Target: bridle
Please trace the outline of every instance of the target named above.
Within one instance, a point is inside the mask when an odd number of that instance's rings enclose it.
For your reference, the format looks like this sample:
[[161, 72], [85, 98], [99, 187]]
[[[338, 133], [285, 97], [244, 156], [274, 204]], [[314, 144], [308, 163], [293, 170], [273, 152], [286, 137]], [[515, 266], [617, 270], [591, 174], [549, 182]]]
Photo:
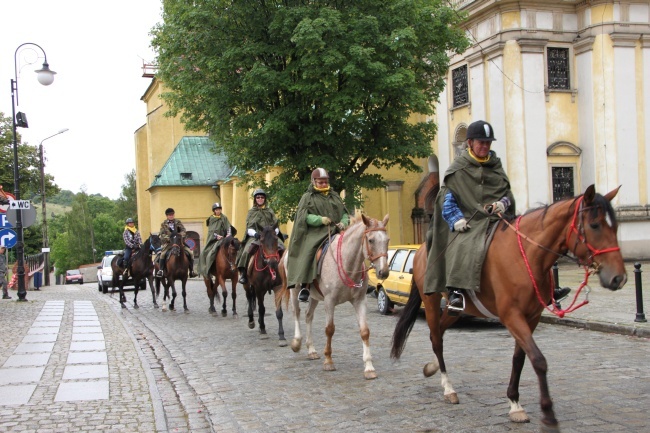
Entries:
[[[343, 267], [342, 247], [345, 231], [340, 233], [337, 245], [336, 255], [337, 269], [340, 278], [345, 285], [350, 288], [357, 288], [362, 287], [364, 279], [366, 278], [366, 272], [365, 263], [362, 263], [362, 270], [348, 273]], [[374, 261], [382, 257], [387, 257], [387, 253], [380, 253], [373, 256], [368, 238], [368, 234], [372, 232], [379, 231], [387, 232], [385, 227], [373, 227], [365, 229], [362, 236], [362, 243], [365, 247], [365, 251], [363, 251], [364, 259], [371, 261], [371, 267], [374, 267]], [[349, 274], [354, 274], [357, 273], [361, 273], [360, 278], [358, 283], [354, 281]]]
[[[572, 252], [575, 257], [571, 257], [564, 253], [554, 251], [538, 243], [521, 232], [519, 228], [521, 222], [522, 216], [518, 216], [514, 228], [499, 212], [498, 216], [510, 228], [515, 231], [520, 251], [525, 263], [527, 271], [532, 282], [538, 299], [541, 305], [549, 311], [561, 318], [567, 313], [574, 311], [589, 302], [588, 298], [579, 304], [574, 306], [576, 300], [581, 291], [588, 283], [588, 279], [591, 274], [596, 274], [600, 271], [601, 265], [595, 259], [596, 256], [603, 254], [620, 250], [619, 246], [602, 249], [597, 249], [587, 241], [585, 228], [583, 222], [583, 217], [578, 217], [591, 207], [584, 207], [584, 195], [577, 199], [572, 221], [566, 235], [566, 244], [568, 249]], [[584, 280], [579, 287], [572, 303], [567, 309], [559, 309], [555, 306], [555, 302], [551, 303], [550, 309], [542, 299], [538, 286], [535, 279], [527, 256], [523, 247], [522, 238], [536, 246], [556, 255], [560, 257], [564, 256], [574, 261], [585, 269], [585, 276]], [[578, 257], [576, 253], [579, 244], [583, 244], [591, 253], [587, 262], [583, 263]], [[570, 238], [573, 233], [576, 237], [573, 249], [568, 245], [571, 245]]]
[[[272, 258], [274, 258], [279, 262], [280, 258], [277, 249], [276, 249], [275, 253], [267, 254], [262, 243], [260, 243], [259, 251], [255, 254], [254, 261], [254, 268], [256, 272], [261, 272], [268, 269], [271, 276], [271, 280], [275, 282], [277, 275], [275, 270], [270, 267], [269, 263]], [[258, 259], [261, 255], [262, 257], [263, 266], [260, 267], [258, 263]], [[277, 239], [276, 242], [277, 245]]]
[[234, 242], [235, 242], [234, 238], [231, 238], [229, 243], [227, 246], [227, 251], [224, 251], [224, 256], [231, 270], [235, 270], [235, 263], [236, 257], [238, 250], [235, 246]]

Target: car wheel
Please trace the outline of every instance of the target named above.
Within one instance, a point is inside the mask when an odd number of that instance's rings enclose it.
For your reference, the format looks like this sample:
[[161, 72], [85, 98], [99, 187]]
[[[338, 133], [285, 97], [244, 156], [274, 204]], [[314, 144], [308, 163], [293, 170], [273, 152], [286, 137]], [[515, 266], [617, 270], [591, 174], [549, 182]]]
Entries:
[[108, 284], [107, 284], [103, 282], [102, 283], [102, 293], [104, 294], [108, 293]]
[[101, 292], [102, 292], [102, 290], [101, 281], [98, 281], [98, 291]]
[[384, 289], [379, 287], [379, 291], [377, 297], [377, 301], [378, 311], [383, 315], [387, 314], [393, 309], [393, 304], [388, 297]]

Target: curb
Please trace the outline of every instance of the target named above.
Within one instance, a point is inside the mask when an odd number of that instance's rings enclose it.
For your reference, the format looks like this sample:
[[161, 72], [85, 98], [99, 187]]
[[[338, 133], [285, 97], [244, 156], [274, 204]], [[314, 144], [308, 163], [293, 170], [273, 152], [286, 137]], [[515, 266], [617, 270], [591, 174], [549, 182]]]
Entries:
[[580, 319], [564, 318], [561, 319], [553, 316], [548, 316], [542, 315], [540, 322], [545, 323], [567, 326], [594, 331], [646, 338], [650, 338], [650, 328], [601, 322], [581, 320]]

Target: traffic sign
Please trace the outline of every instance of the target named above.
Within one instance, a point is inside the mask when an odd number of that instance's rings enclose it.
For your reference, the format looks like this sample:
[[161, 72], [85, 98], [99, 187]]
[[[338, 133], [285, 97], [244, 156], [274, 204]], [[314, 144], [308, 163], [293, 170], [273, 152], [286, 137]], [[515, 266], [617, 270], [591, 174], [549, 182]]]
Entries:
[[8, 248], [12, 248], [17, 242], [17, 237], [16, 232], [10, 229], [6, 228], [0, 230], [0, 246], [4, 246]]
[[35, 223], [36, 217], [36, 209], [33, 207], [25, 209], [8, 209], [6, 213], [7, 220], [15, 227], [17, 224], [17, 215], [20, 211], [21, 215], [22, 227], [25, 228], [29, 227]]
[[9, 200], [9, 208], [12, 209], [28, 209], [32, 206], [31, 205], [29, 200]]
[[[6, 192], [2, 191], [2, 185], [0, 185], [0, 192], [5, 194], [4, 195], [6, 196], [8, 200], [11, 200], [15, 199], [15, 197], [13, 194]], [[5, 213], [8, 208], [9, 208], [9, 204], [8, 201], [3, 203], [7, 203], [5, 204], [0, 205], [0, 213]]]
[[0, 227], [3, 228], [9, 228], [14, 226], [9, 222], [9, 221], [5, 213], [0, 213]]

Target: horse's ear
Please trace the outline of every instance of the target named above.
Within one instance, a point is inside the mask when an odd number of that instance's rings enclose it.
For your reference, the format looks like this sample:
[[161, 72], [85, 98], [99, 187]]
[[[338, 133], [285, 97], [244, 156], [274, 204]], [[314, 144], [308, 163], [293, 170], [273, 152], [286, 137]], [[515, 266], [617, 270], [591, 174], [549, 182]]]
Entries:
[[386, 227], [389, 219], [389, 214], [386, 214], [382, 222], [382, 224], [385, 228]]
[[588, 205], [592, 203], [595, 196], [595, 188], [593, 184], [592, 183], [586, 190], [584, 194], [584, 201], [586, 205]]
[[611, 202], [612, 200], [617, 194], [622, 185], [619, 185], [618, 187], [604, 195], [604, 198]]
[[361, 215], [363, 223], [365, 223], [363, 224], [367, 226], [371, 223], [370, 222], [366, 215], [362, 213]]

